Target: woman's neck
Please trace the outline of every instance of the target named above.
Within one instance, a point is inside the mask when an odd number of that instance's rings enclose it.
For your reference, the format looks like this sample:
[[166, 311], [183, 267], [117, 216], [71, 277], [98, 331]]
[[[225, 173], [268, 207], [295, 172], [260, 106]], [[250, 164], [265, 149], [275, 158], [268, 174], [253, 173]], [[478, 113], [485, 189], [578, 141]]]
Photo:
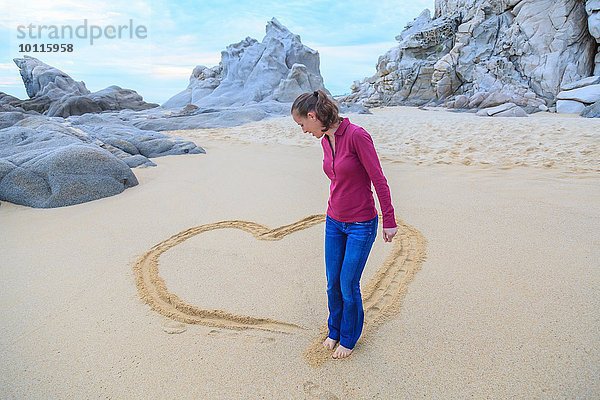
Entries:
[[330, 129], [324, 133], [332, 139], [335, 140], [335, 139], [334, 135], [341, 123], [339, 122], [337, 122], [337, 123], [331, 126]]

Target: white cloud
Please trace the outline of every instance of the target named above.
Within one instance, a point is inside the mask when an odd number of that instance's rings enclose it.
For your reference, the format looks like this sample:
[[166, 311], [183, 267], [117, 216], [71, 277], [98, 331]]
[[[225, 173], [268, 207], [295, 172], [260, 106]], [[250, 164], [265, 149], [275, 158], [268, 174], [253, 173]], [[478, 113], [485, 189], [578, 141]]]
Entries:
[[0, 72], [9, 71], [17, 71], [17, 68], [15, 64], [11, 62], [12, 63], [0, 63]]
[[0, 85], [5, 86], [11, 86], [18, 87], [23, 84], [22, 80], [20, 78], [11, 76], [5, 76], [4, 73], [0, 73]]
[[183, 79], [187, 78], [191, 75], [192, 69], [185, 67], [174, 66], [164, 65], [154, 65], [150, 71], [153, 76], [157, 78], [170, 79]]

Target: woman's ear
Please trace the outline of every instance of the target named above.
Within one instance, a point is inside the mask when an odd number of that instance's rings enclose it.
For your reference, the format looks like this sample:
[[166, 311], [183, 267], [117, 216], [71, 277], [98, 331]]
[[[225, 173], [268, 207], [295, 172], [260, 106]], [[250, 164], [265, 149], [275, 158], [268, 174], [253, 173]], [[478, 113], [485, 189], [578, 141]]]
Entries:
[[311, 111], [307, 113], [307, 117], [314, 121], [316, 120], [316, 113], [312, 111]]

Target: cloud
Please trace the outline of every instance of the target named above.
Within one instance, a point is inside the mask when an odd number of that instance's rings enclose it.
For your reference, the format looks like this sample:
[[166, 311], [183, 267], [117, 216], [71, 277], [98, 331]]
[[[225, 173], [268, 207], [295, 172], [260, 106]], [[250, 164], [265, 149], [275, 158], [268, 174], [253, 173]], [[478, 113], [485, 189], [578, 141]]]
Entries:
[[7, 86], [13, 86], [18, 87], [22, 85], [23, 83], [21, 79], [16, 77], [8, 76], [3, 76], [3, 74], [0, 74], [0, 85]]
[[32, 24], [55, 25], [72, 24], [87, 19], [97, 24], [113, 24], [116, 19], [126, 19], [127, 14], [131, 14], [140, 15], [137, 11], [130, 6], [128, 6], [132, 2], [123, 0], [109, 3], [93, 2], [89, 1], [61, 0], [46, 1], [44, 0], [30, 0], [26, 2], [21, 2], [16, 5], [12, 4], [8, 6], [8, 12], [3, 12], [0, 18], [0, 28], [14, 30], [19, 23], [25, 25]]
[[0, 72], [9, 71], [16, 71], [17, 69], [17, 68], [15, 64], [11, 62], [12, 63], [0, 63]]

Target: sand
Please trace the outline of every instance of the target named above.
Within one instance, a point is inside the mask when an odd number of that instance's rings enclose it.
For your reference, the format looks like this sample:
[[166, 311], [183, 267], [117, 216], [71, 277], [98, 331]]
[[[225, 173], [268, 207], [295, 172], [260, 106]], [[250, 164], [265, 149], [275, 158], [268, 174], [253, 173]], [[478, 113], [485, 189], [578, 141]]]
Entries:
[[598, 121], [548, 115], [497, 120], [441, 111], [398, 108], [377, 109], [373, 115], [352, 115], [350, 119], [367, 127], [375, 140], [391, 190], [401, 233], [391, 244], [378, 237], [362, 278], [367, 321], [364, 334], [349, 360], [333, 360], [315, 347], [327, 316], [322, 245], [328, 182], [321, 168], [321, 146], [284, 117], [233, 128], [173, 132], [206, 148], [207, 155], [173, 156], [154, 159], [159, 167], [133, 170], [141, 184], [113, 197], [60, 209], [38, 210], [2, 202], [0, 209], [0, 357], [0, 393], [2, 398], [241, 398], [342, 399], [383, 398], [596, 398], [600, 396], [600, 276], [598, 230], [600, 226], [600, 198]]

